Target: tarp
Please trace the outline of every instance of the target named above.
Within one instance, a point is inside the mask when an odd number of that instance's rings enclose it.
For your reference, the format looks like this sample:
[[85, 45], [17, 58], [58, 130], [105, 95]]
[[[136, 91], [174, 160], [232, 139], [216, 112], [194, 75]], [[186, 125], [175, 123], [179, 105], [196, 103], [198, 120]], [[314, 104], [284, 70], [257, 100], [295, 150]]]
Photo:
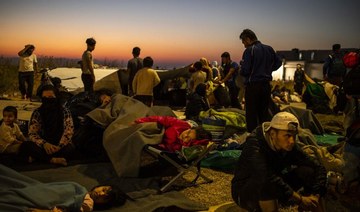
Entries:
[[[80, 68], [57, 68], [49, 71], [49, 75], [52, 77], [57, 77], [61, 79], [62, 81], [62, 85], [66, 87], [69, 91], [74, 91], [78, 89], [83, 87], [83, 84], [81, 78], [81, 73], [82, 73]], [[94, 74], [95, 72], [95, 77], [96, 81], [95, 86], [99, 81], [117, 71], [119, 70], [115, 69], [95, 69]], [[118, 80], [118, 78], [115, 79]]]
[[[96, 81], [93, 89], [97, 90], [101, 88], [105, 88], [121, 93], [121, 84], [125, 85], [128, 84], [128, 74], [125, 69], [94, 69], [95, 77]], [[81, 78], [81, 68], [57, 68], [48, 72], [51, 77], [59, 77], [62, 81], [62, 85], [66, 87], [70, 92], [77, 93], [83, 91], [83, 84]], [[177, 78], [179, 77], [190, 78], [191, 74], [189, 70], [190, 65], [185, 67], [171, 70], [156, 70], [161, 80], [167, 80]]]

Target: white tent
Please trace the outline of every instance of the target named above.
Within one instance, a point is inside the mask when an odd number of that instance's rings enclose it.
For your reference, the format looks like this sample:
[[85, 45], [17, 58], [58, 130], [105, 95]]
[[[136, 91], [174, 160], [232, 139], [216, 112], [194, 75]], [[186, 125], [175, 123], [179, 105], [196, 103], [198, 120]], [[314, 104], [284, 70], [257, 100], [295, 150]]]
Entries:
[[[94, 72], [96, 81], [94, 87], [95, 91], [101, 88], [106, 88], [111, 90], [115, 92], [121, 92], [121, 84], [126, 85], [128, 81], [128, 75], [125, 69], [95, 69]], [[81, 78], [81, 68], [57, 68], [48, 72], [51, 77], [57, 77], [61, 79], [62, 85], [68, 89], [71, 92], [75, 94], [83, 91], [83, 84]], [[189, 71], [189, 66], [173, 70], [156, 70], [161, 80], [173, 79], [179, 77], [183, 77], [188, 78], [192, 75]]]
[[[61, 79], [62, 81], [62, 85], [67, 88], [70, 92], [75, 92], [75, 93], [79, 92], [83, 90], [83, 83], [81, 79], [81, 73], [82, 73], [80, 68], [57, 68], [50, 71], [49, 70], [49, 75], [52, 77], [57, 77]], [[97, 89], [104, 85], [108, 88], [110, 85], [110, 87], [114, 87], [114, 89], [119, 89], [119, 91], [121, 91], [120, 89], [118, 77], [116, 73], [119, 69], [95, 69], [94, 71], [96, 80], [94, 88]], [[113, 76], [109, 78], [108, 76]]]

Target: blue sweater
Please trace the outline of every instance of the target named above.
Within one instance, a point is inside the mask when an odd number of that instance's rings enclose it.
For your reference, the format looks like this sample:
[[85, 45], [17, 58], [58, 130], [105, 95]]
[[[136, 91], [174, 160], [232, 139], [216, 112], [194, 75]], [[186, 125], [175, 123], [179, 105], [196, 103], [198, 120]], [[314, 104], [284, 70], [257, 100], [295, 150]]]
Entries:
[[241, 71], [241, 75], [245, 77], [245, 84], [257, 82], [267, 82], [272, 80], [272, 72], [276, 70], [281, 66], [282, 62], [278, 55], [275, 52], [272, 47], [263, 44], [259, 41], [255, 41], [251, 46], [246, 48], [243, 55], [242, 60]]

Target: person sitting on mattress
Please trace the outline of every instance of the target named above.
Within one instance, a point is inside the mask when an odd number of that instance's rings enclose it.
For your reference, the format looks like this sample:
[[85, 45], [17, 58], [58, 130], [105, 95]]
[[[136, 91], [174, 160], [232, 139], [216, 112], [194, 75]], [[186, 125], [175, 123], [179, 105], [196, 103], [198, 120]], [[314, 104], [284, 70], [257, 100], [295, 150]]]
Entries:
[[42, 103], [40, 107], [34, 110], [29, 122], [29, 142], [24, 142], [20, 151], [22, 151], [26, 158], [30, 157], [36, 160], [48, 162], [61, 165], [67, 165], [67, 161], [66, 158], [74, 155], [75, 148], [72, 142], [72, 137], [74, 133], [74, 129], [73, 120], [70, 111], [62, 106], [57, 95], [56, 89], [51, 85], [46, 85], [42, 88], [41, 95]]
[[206, 145], [211, 139], [211, 134], [200, 126], [196, 127], [192, 127], [190, 123], [186, 121], [178, 119], [174, 117], [168, 116], [148, 116], [150, 117], [139, 118], [134, 121], [138, 124], [148, 122], [156, 122], [160, 125], [164, 127], [165, 129], [163, 140], [161, 144], [159, 144], [160, 147], [171, 152], [175, 152], [176, 151], [181, 150], [182, 146], [202, 145]]
[[25, 211], [30, 212], [59, 211], [76, 211], [87, 212], [95, 210], [105, 210], [115, 206], [123, 205], [127, 199], [133, 200], [128, 196], [115, 185], [98, 185], [89, 191], [84, 187], [77, 183], [68, 181], [66, 182], [59, 182], [43, 183], [27, 176], [21, 174], [7, 167], [0, 164], [0, 211]]

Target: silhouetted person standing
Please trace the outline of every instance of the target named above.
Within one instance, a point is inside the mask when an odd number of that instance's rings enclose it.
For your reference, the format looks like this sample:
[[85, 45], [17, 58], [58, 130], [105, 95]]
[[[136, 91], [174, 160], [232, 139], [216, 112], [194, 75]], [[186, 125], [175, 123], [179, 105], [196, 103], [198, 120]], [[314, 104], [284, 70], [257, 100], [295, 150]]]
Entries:
[[332, 47], [333, 53], [328, 56], [325, 60], [323, 67], [323, 76], [324, 80], [325, 80], [332, 84], [340, 86], [344, 76], [345, 76], [346, 72], [346, 68], [343, 62], [343, 56], [344, 56], [341, 51], [341, 45], [339, 44], [334, 44]]
[[38, 67], [37, 66], [37, 58], [35, 54], [33, 53], [35, 49], [34, 45], [29, 44], [25, 46], [25, 48], [18, 52], [18, 56], [20, 57], [19, 64], [19, 72], [18, 77], [19, 85], [19, 89], [21, 93], [22, 97], [22, 99], [31, 99], [33, 90], [34, 80], [34, 72], [37, 72]]
[[142, 58], [139, 57], [141, 49], [138, 47], [134, 47], [132, 51], [133, 58], [132, 59], [128, 61], [127, 67], [127, 71], [129, 75], [128, 83], [129, 91], [128, 93], [130, 97], [134, 95], [134, 92], [132, 86], [134, 77], [138, 71], [139, 70], [142, 68], [143, 68], [143, 62]]
[[150, 107], [153, 105], [153, 88], [160, 83], [160, 79], [158, 75], [155, 70], [152, 69], [153, 63], [154, 63], [152, 58], [150, 57], [145, 57], [143, 61], [144, 68], [140, 69], [135, 75], [133, 80], [132, 89], [134, 93], [134, 98], [142, 102], [146, 105]]
[[84, 85], [84, 91], [91, 92], [95, 91], [94, 90], [95, 77], [94, 72], [94, 64], [92, 54], [92, 52], [95, 48], [96, 43], [95, 39], [91, 38], [88, 38], [86, 41], [87, 47], [82, 56], [82, 62], [81, 66], [82, 72], [81, 78]]
[[304, 84], [305, 77], [305, 73], [303, 69], [302, 68], [301, 64], [297, 64], [297, 66], [296, 70], [294, 74], [294, 91], [298, 93], [301, 97], [302, 93]]
[[250, 132], [254, 130], [258, 125], [266, 121], [270, 120], [270, 115], [268, 111], [271, 99], [271, 88], [270, 81], [272, 81], [272, 72], [278, 69], [281, 65], [281, 61], [271, 46], [265, 45], [258, 41], [256, 34], [251, 29], [246, 29], [240, 34], [240, 38], [246, 49], [243, 54], [240, 74], [245, 77], [245, 102], [247, 130]]

